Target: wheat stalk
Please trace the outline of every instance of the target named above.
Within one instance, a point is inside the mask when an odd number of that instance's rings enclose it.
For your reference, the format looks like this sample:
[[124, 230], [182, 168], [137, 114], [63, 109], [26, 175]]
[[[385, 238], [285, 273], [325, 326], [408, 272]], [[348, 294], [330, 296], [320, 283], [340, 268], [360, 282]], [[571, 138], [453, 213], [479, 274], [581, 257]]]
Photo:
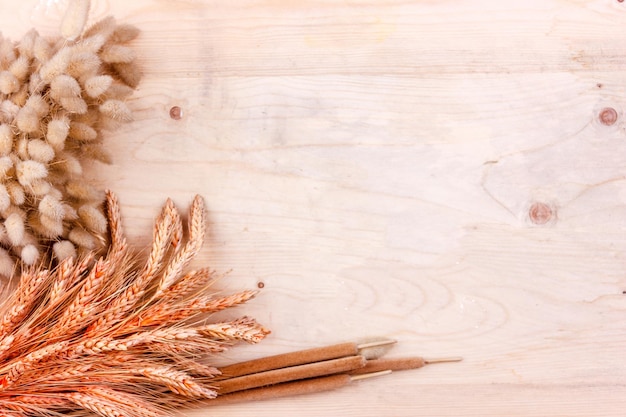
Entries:
[[237, 342], [257, 343], [270, 332], [249, 317], [217, 323], [207, 322], [206, 314], [238, 305], [251, 299], [256, 292], [247, 291], [225, 296], [211, 295], [204, 292], [215, 276], [208, 268], [185, 273], [184, 268], [202, 246], [206, 224], [205, 205], [200, 197], [195, 198], [190, 210], [188, 239], [183, 241], [181, 216], [172, 201], [168, 200], [156, 222], [149, 256], [142, 266], [127, 245], [122, 231], [119, 204], [114, 194], [107, 191], [107, 212], [111, 243], [107, 254], [97, 259], [91, 254], [63, 260], [55, 268], [31, 267], [22, 272], [17, 287], [0, 308], [0, 416], [45, 416], [61, 413], [77, 413], [81, 415], [157, 417], [168, 414], [173, 406], [194, 404], [218, 396], [213, 384], [220, 373], [217, 369], [199, 361], [199, 357], [222, 352]]

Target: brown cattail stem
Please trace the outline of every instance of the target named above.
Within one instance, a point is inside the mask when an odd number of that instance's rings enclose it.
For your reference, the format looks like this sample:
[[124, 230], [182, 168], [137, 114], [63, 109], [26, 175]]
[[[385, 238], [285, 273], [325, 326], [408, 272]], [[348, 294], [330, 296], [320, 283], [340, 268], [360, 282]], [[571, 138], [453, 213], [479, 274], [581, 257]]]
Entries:
[[361, 356], [350, 356], [341, 358], [278, 369], [271, 370], [242, 376], [223, 380], [216, 383], [215, 385], [220, 395], [271, 385], [298, 380], [306, 379], [354, 371], [365, 366], [366, 360]]
[[408, 358], [379, 359], [369, 360], [363, 368], [357, 369], [351, 372], [352, 375], [358, 375], [387, 370], [394, 371], [417, 369], [429, 364], [461, 361], [463, 358], [457, 357], [430, 359], [426, 359], [419, 357], [412, 357]]
[[333, 390], [347, 385], [353, 381], [390, 373], [396, 370], [416, 369], [432, 363], [453, 362], [463, 360], [459, 357], [452, 357], [428, 359], [417, 357], [390, 359], [377, 359], [382, 355], [379, 348], [394, 344], [394, 340], [382, 339], [362, 344], [346, 343], [311, 349], [268, 357], [231, 365], [221, 368], [222, 378], [214, 384], [220, 394], [218, 398], [210, 401], [211, 405], [229, 404], [238, 402], [270, 399]]
[[329, 360], [350, 356], [358, 355], [361, 350], [374, 348], [389, 345], [397, 342], [388, 338], [375, 341], [361, 344], [351, 343], [345, 343], [277, 355], [239, 363], [220, 368], [223, 378], [231, 378], [273, 370]]
[[278, 398], [306, 394], [328, 391], [340, 388], [347, 385], [351, 382], [351, 377], [346, 374], [339, 374], [330, 376], [292, 382], [288, 382], [267, 387], [246, 390], [219, 396], [207, 402], [210, 405], [219, 405], [236, 403], [248, 401], [254, 401]]
[[426, 365], [425, 359], [418, 357], [413, 358], [383, 359], [369, 360], [363, 368], [357, 369], [351, 372], [352, 375], [358, 375], [387, 370], [395, 371], [400, 370], [417, 369]]
[[383, 375], [391, 373], [391, 371], [384, 371], [375, 373], [353, 376], [345, 374], [340, 374], [309, 379], [283, 383], [266, 387], [246, 390], [220, 396], [207, 402], [208, 405], [222, 405], [250, 401], [266, 400], [299, 395], [316, 393], [328, 391], [344, 387], [357, 380]]

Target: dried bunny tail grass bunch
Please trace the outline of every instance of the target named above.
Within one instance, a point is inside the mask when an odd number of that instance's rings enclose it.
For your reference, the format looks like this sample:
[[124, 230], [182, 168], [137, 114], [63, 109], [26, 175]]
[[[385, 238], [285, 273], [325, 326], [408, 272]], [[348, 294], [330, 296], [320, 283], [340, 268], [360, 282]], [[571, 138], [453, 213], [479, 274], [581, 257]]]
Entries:
[[153, 242], [144, 266], [135, 266], [122, 231], [118, 204], [114, 195], [107, 193], [107, 211], [112, 244], [107, 255], [94, 261], [93, 255], [65, 259], [53, 270], [32, 267], [23, 271], [17, 288], [4, 304], [0, 327], [0, 415], [20, 416], [79, 415], [99, 415], [105, 417], [167, 415], [175, 406], [190, 405], [218, 395], [212, 386], [220, 372], [197, 359], [220, 352], [240, 341], [256, 343], [270, 332], [250, 318], [216, 323], [207, 322], [206, 315], [247, 301], [255, 295], [250, 291], [224, 296], [207, 295], [205, 291], [214, 275], [207, 269], [184, 273], [186, 266], [198, 252], [204, 240], [205, 218], [203, 200], [196, 196], [189, 213], [188, 239], [184, 241], [181, 217], [169, 199], [155, 225]]
[[32, 265], [51, 255], [59, 261], [74, 255], [78, 251], [90, 251], [103, 248], [106, 223], [102, 208], [104, 195], [86, 182], [82, 175], [84, 163], [95, 160], [107, 163], [111, 160], [102, 146], [101, 130], [132, 120], [132, 114], [125, 101], [137, 86], [140, 76], [133, 51], [128, 45], [139, 33], [135, 27], [116, 23], [114, 17], [108, 17], [85, 30], [89, 9], [89, 0], [71, 0], [60, 28], [62, 37], [55, 39], [44, 38], [32, 29], [16, 44], [0, 36], [0, 275], [10, 276], [15, 269], [14, 260], [20, 259], [23, 264]]

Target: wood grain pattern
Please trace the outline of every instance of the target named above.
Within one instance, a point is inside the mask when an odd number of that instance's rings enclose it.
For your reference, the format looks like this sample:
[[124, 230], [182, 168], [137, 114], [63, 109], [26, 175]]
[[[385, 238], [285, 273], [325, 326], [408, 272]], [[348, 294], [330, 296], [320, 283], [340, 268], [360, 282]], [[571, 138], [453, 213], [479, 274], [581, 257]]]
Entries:
[[[463, 363], [433, 366], [357, 384], [337, 392], [261, 403], [226, 406], [188, 413], [197, 416], [321, 416], [622, 416], [626, 405], [626, 294], [626, 46], [626, 4], [614, 0], [446, 1], [218, 0], [156, 1], [94, 0], [93, 20], [110, 13], [143, 29], [135, 44], [146, 76], [130, 103], [137, 121], [108, 136], [115, 165], [94, 167], [91, 174], [119, 194], [129, 237], [135, 246], [148, 243], [151, 220], [167, 195], [183, 208], [197, 192], [207, 198], [211, 223], [210, 240], [200, 260], [230, 274], [218, 284], [223, 288], [254, 288], [259, 280], [266, 284], [258, 300], [240, 310], [255, 316], [275, 332], [261, 345], [236, 349], [221, 359], [226, 362], [376, 335], [395, 337], [401, 341], [392, 355], [464, 355]], [[2, 1], [1, 27], [6, 36], [19, 37], [32, 26], [53, 33], [66, 2]], [[527, 213], [535, 201], [553, 209], [553, 219], [542, 225], [534, 224]], [[599, 122], [598, 115], [605, 106], [617, 110], [618, 121], [610, 127]], [[172, 121], [168, 109], [180, 105], [184, 118]]]

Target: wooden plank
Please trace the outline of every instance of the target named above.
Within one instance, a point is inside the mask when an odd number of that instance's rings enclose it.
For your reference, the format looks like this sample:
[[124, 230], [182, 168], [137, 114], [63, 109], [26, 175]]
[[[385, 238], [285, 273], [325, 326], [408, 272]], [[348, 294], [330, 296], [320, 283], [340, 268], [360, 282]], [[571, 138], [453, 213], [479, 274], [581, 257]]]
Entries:
[[[254, 315], [274, 332], [259, 346], [241, 346], [217, 360], [227, 362], [375, 335], [395, 336], [401, 342], [391, 355], [463, 355], [464, 363], [440, 365], [353, 385], [339, 392], [261, 403], [218, 407], [188, 415], [271, 416], [287, 415], [432, 416], [621, 416], [626, 405], [626, 375], [624, 317], [626, 309], [626, 180], [624, 114], [626, 107], [625, 4], [616, 0], [446, 1], [337, 1], [326, 0], [148, 1], [94, 0], [93, 20], [110, 13], [143, 29], [136, 45], [146, 76], [130, 103], [137, 120], [107, 138], [116, 163], [110, 167], [94, 167], [91, 174], [120, 195], [129, 237], [137, 247], [146, 243], [157, 208], [170, 195], [183, 208], [197, 192], [207, 198], [211, 222], [210, 240], [199, 261], [232, 273], [218, 284], [222, 288], [254, 288], [259, 281], [265, 284], [259, 298], [237, 312]], [[27, 1], [2, 3], [2, 33], [17, 38], [32, 26], [52, 34], [66, 2]], [[611, 127], [601, 123], [598, 115], [606, 107], [616, 109], [618, 119]], [[171, 120], [168, 112], [175, 104], [183, 109], [183, 119]]]
[[[196, 416], [209, 415], [218, 417], [235, 415], [244, 417], [262, 415], [266, 412], [275, 415], [293, 415], [297, 407], [298, 415], [309, 417], [336, 414], [367, 417], [409, 415], [409, 411], [417, 415], [425, 415], [439, 417], [501, 415], [520, 417], [573, 416], [620, 415], [625, 404], [623, 399], [626, 392], [622, 388], [568, 386], [522, 385], [464, 385], [418, 385], [388, 386], [382, 382], [376, 386], [364, 386], [352, 387], [342, 392], [325, 393], [298, 398], [298, 404], [294, 404], [292, 400], [277, 400], [257, 403], [254, 407], [235, 405], [215, 407], [207, 411], [192, 413]], [[406, 394], [399, 397], [399, 390]]]

